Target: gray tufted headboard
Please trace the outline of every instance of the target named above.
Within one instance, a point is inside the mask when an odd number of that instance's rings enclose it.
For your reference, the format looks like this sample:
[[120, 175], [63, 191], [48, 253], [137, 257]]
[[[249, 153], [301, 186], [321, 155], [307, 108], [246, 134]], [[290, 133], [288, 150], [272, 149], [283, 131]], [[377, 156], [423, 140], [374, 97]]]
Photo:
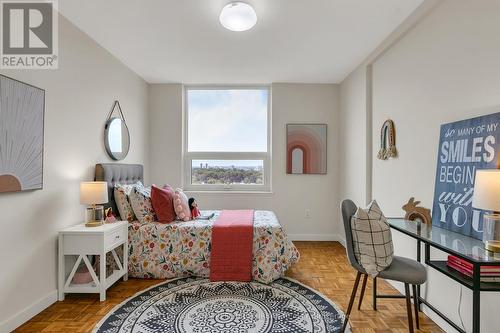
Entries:
[[119, 214], [114, 198], [114, 188], [115, 184], [132, 184], [138, 181], [144, 182], [143, 175], [143, 165], [137, 164], [104, 163], [95, 165], [95, 181], [104, 181], [108, 182], [108, 192], [109, 200], [108, 204], [104, 205], [107, 208], [112, 207], [114, 214]]

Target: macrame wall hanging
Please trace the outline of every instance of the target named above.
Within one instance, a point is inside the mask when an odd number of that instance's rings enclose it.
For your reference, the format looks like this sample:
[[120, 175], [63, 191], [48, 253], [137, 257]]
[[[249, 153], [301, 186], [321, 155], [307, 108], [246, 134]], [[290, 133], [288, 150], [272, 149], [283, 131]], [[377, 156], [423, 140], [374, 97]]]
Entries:
[[385, 160], [389, 158], [393, 158], [397, 157], [397, 153], [395, 137], [395, 131], [394, 122], [388, 118], [383, 124], [381, 130], [381, 147], [377, 155], [378, 159]]

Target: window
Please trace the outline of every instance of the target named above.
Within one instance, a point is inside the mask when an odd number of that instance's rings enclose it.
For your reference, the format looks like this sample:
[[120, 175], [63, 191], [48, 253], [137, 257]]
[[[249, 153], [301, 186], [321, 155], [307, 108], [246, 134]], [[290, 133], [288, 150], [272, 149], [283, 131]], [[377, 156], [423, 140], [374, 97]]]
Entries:
[[186, 87], [185, 92], [185, 127], [183, 180], [185, 190], [228, 191], [270, 191], [270, 126], [269, 121], [270, 89], [266, 87], [239, 87], [235, 88], [203, 87]]

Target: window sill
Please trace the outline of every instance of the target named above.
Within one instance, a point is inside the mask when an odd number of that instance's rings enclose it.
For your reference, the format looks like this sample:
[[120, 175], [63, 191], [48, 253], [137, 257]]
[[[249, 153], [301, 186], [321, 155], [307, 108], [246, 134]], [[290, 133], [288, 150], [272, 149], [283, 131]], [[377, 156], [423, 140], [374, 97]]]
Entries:
[[190, 194], [198, 194], [205, 195], [203, 194], [212, 195], [230, 195], [234, 194], [241, 195], [274, 195], [274, 191], [254, 191], [232, 190], [210, 190], [212, 191], [204, 190], [186, 190], [183, 192]]

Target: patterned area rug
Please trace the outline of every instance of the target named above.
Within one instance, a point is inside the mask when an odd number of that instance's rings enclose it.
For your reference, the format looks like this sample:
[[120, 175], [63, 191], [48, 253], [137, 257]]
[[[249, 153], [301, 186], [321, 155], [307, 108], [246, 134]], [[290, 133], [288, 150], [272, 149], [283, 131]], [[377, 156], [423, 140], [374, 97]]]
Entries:
[[281, 333], [322, 332], [339, 332], [344, 319], [344, 314], [334, 303], [315, 291], [293, 280], [286, 278], [279, 279], [270, 284], [255, 282], [246, 283], [234, 282], [212, 282], [204, 278], [181, 278], [162, 283], [138, 294], [120, 304], [97, 325], [93, 332], [106, 333], [162, 333], [166, 332], [189, 333], [221, 332], [226, 333], [258, 333], [277, 332]]

